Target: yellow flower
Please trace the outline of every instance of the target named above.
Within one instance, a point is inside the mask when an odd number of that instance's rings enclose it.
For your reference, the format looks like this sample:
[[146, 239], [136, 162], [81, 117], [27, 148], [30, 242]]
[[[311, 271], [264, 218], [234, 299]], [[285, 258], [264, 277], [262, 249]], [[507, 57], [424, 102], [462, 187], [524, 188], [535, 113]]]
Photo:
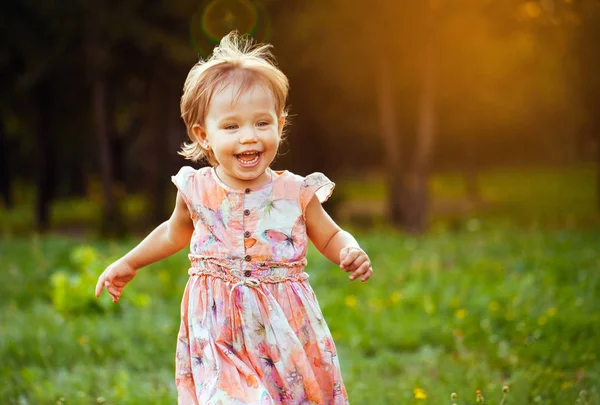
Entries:
[[390, 301], [395, 304], [399, 302], [402, 298], [401, 292], [395, 291], [391, 294], [390, 299]]
[[427, 394], [425, 393], [424, 389], [420, 388], [414, 388], [413, 391], [414, 395], [416, 399], [425, 399], [427, 398]]
[[499, 310], [500, 306], [498, 302], [494, 300], [489, 303], [488, 309], [493, 312], [495, 312]]
[[543, 315], [538, 318], [538, 325], [541, 326], [545, 325], [547, 322], [547, 317]]
[[561, 385], [561, 389], [563, 389], [564, 390], [570, 388], [572, 384], [568, 381], [564, 381]]
[[455, 317], [460, 320], [460, 319], [464, 319], [467, 315], [467, 310], [462, 308], [455, 311]]
[[80, 336], [77, 340], [80, 345], [84, 345], [88, 343], [88, 337], [86, 336]]
[[556, 307], [552, 307], [547, 310], [547, 312], [548, 316], [552, 317], [556, 315], [557, 313], [557, 309]]
[[355, 296], [354, 295], [350, 295], [345, 298], [345, 305], [350, 308], [355, 308], [357, 305], [357, 300]]

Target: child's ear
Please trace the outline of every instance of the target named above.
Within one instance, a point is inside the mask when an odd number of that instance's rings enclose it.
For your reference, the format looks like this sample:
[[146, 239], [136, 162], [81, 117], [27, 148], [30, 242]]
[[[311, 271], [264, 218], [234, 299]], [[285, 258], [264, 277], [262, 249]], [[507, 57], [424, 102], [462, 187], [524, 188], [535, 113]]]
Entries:
[[281, 115], [278, 121], [278, 133], [280, 138], [282, 137], [283, 133], [283, 129], [285, 125], [286, 121], [286, 114], [282, 114], [284, 115]]
[[206, 132], [203, 127], [198, 124], [194, 124], [192, 127], [192, 132], [195, 138], [195, 139], [203, 148], [208, 149], [208, 140], [206, 134]]

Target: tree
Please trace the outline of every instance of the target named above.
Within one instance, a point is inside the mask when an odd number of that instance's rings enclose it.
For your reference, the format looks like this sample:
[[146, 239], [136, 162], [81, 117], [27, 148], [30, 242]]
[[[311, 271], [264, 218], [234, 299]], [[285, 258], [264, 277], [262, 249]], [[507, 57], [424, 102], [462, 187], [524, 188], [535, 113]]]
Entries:
[[[353, 90], [362, 97], [371, 97], [376, 102], [377, 132], [380, 136], [388, 180], [389, 216], [393, 223], [409, 232], [422, 232], [427, 228], [428, 178], [436, 135], [436, 76], [435, 63], [438, 31], [436, 23], [437, 14], [429, 2], [401, 3], [386, 1], [354, 4], [349, 8], [346, 2], [311, 2], [302, 13], [294, 13], [291, 18], [297, 21], [299, 40], [311, 55], [307, 60], [320, 61], [321, 73], [328, 81], [337, 82], [345, 91], [344, 96], [349, 96]], [[416, 122], [400, 125], [401, 120], [407, 122], [407, 117], [400, 117], [397, 96], [403, 92], [418, 99]], [[352, 122], [349, 126], [361, 127], [362, 122]], [[403, 35], [398, 35], [398, 27], [402, 27]], [[413, 38], [418, 38], [419, 46], [415, 46]], [[364, 115], [355, 117], [360, 120]]]

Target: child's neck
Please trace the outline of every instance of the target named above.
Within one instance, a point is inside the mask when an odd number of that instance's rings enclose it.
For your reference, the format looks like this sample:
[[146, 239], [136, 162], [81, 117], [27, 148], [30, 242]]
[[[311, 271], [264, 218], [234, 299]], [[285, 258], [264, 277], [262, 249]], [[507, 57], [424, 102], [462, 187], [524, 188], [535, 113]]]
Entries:
[[246, 189], [258, 189], [271, 182], [275, 176], [273, 171], [268, 167], [261, 175], [254, 179], [250, 180], [245, 180], [230, 176], [223, 172], [222, 167], [219, 165], [212, 168], [219, 180], [229, 188], [233, 190], [242, 191]]

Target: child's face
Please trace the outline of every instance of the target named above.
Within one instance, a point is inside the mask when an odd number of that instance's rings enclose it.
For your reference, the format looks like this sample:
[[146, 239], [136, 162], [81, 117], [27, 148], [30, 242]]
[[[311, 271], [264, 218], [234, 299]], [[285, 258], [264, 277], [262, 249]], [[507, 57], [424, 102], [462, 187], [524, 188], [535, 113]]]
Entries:
[[[237, 94], [237, 86], [231, 85], [213, 95], [206, 115], [204, 129], [196, 124], [193, 128], [195, 134], [201, 142], [207, 142], [214, 153], [216, 159], [221, 167], [221, 174], [227, 177], [229, 181], [235, 183], [236, 181], [249, 182], [258, 181], [276, 156], [284, 121], [284, 117], [279, 117], [275, 110], [275, 103], [272, 93], [268, 87], [260, 83], [256, 83], [240, 95], [238, 99], [233, 99]], [[244, 186], [251, 187], [251, 183]]]

